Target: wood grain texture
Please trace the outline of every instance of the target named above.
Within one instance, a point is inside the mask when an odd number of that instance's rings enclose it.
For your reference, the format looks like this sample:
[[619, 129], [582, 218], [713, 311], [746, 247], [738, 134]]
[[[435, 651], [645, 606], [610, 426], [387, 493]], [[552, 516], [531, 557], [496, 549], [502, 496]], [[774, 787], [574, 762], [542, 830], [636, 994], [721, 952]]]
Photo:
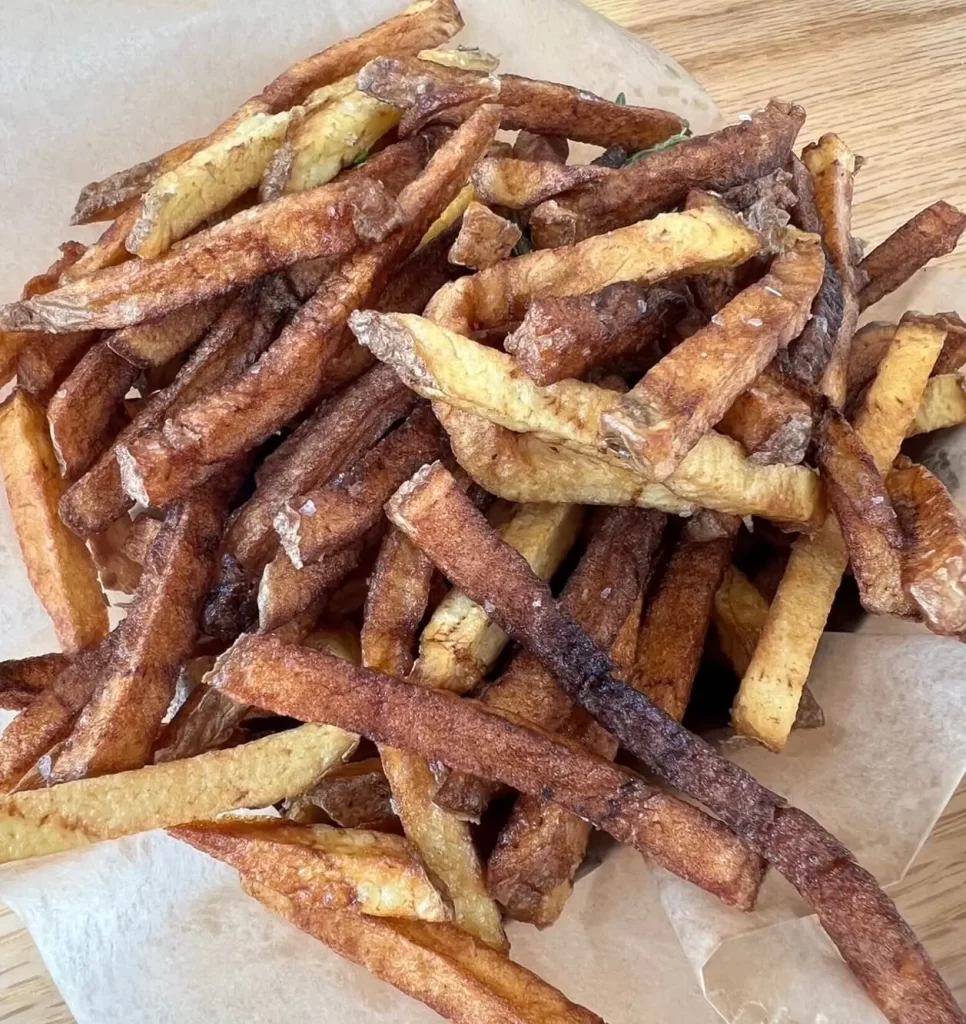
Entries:
[[[966, 4], [941, 0], [691, 0], [588, 0], [590, 5], [673, 55], [703, 83], [729, 118], [777, 96], [802, 103], [810, 114], [802, 139], [813, 139], [833, 129], [868, 161], [857, 177], [854, 231], [874, 245], [912, 214], [938, 198], [966, 206]], [[895, 889], [898, 903], [933, 955], [961, 1003], [966, 1002], [966, 784], [959, 789], [904, 882]], [[10, 911], [0, 909], [0, 1021], [16, 1024], [68, 1024], [73, 1020], [57, 993], [30, 938]], [[966, 270], [965, 246], [942, 262]]]

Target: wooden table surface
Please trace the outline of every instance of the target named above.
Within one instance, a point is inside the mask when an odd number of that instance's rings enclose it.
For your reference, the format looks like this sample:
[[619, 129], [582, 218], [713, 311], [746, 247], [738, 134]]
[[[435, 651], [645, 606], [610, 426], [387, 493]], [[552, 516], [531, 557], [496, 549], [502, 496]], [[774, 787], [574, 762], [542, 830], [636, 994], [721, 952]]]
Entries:
[[[729, 119], [776, 96], [803, 104], [808, 112], [807, 139], [833, 129], [867, 160], [856, 182], [854, 233], [873, 245], [918, 209], [940, 198], [966, 206], [966, 4], [943, 0], [674, 0], [588, 0], [589, 4], [673, 55], [711, 92]], [[933, 955], [961, 1003], [966, 1004], [966, 784], [953, 799], [911, 871], [896, 893], [899, 906]], [[61, 1024], [72, 1021], [31, 941], [11, 912], [0, 909], [0, 1021], [16, 1024]], [[966, 269], [965, 245], [945, 263]]]

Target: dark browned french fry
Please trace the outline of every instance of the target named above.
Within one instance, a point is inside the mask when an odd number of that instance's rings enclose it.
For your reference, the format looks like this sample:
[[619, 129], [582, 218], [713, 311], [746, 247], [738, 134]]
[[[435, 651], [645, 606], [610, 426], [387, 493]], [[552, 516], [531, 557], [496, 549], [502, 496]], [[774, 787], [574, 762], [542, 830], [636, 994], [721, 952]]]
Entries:
[[67, 480], [76, 480], [111, 443], [112, 431], [125, 396], [141, 374], [139, 369], [110, 349], [105, 342], [100, 342], [87, 352], [49, 400], [47, 410], [51, 437], [61, 470]]
[[519, 131], [512, 148], [512, 156], [520, 160], [548, 161], [560, 164], [566, 164], [569, 156], [569, 143], [566, 137], [538, 134], [524, 130]]
[[816, 206], [822, 222], [822, 238], [830, 260], [835, 269], [842, 291], [842, 316], [833, 335], [830, 355], [821, 377], [820, 388], [836, 408], [843, 408], [847, 395], [847, 378], [851, 343], [858, 315], [858, 280], [854, 265], [854, 248], [851, 231], [853, 180], [858, 164], [855, 156], [839, 137], [829, 132], [803, 151], [802, 160], [813, 177]]
[[[291, 420], [316, 397], [326, 378], [329, 360], [343, 353], [346, 343], [345, 329], [351, 310], [365, 306], [381, 291], [394, 266], [417, 247], [427, 229], [463, 186], [470, 169], [486, 148], [498, 122], [499, 110], [484, 106], [435, 153], [423, 174], [400, 194], [398, 201], [406, 222], [383, 243], [348, 260], [311, 301], [307, 303], [263, 357], [246, 372], [183, 409], [160, 430], [142, 437], [121, 452], [127, 451], [126, 488], [146, 504], [164, 504], [178, 496], [189, 482], [193, 487], [211, 475], [213, 466], [254, 445]], [[174, 481], [171, 470], [176, 461], [182, 468], [181, 478]]]
[[212, 325], [228, 304], [226, 295], [217, 297], [181, 308], [159, 319], [119, 330], [110, 335], [106, 340], [107, 345], [120, 356], [133, 365], [144, 368], [161, 366], [194, 346]]
[[871, 612], [904, 616], [914, 615], [914, 609], [903, 591], [902, 580], [904, 537], [884, 482], [872, 457], [856, 433], [841, 414], [830, 408], [823, 417], [818, 434], [817, 461], [823, 477], [830, 506], [836, 516], [843, 535], [863, 606]]
[[464, 213], [458, 236], [449, 251], [449, 262], [476, 270], [483, 269], [509, 257], [522, 235], [519, 227], [477, 202], [472, 202]]
[[811, 173], [799, 157], [792, 152], [787, 168], [791, 176], [791, 188], [796, 198], [796, 204], [790, 209], [791, 221], [794, 226], [804, 231], [820, 234], [822, 229], [822, 222], [816, 205], [815, 186]]
[[379, 758], [375, 757], [361, 761], [351, 762], [329, 772], [304, 796], [306, 801], [321, 811], [332, 821], [344, 828], [357, 828], [381, 831], [396, 831], [401, 827], [391, 805], [391, 791]]
[[102, 331], [82, 331], [57, 335], [29, 332], [30, 337], [19, 349], [16, 360], [17, 386], [41, 402], [46, 403], [57, 388], [70, 373], [82, 357], [102, 337]]
[[808, 317], [811, 303], [821, 283], [825, 260], [818, 238], [791, 230], [786, 251], [774, 260], [768, 274], [725, 306], [705, 328], [688, 338], [657, 363], [614, 409], [602, 415], [601, 422], [608, 444], [624, 454], [652, 478], [662, 481], [668, 478], [698, 441], [721, 419], [735, 399], [755, 380], [782, 347], [799, 334]]
[[[135, 524], [124, 514], [106, 529], [87, 538], [87, 543], [97, 569], [102, 588], [106, 591], [118, 591], [125, 594], [134, 594], [140, 581], [145, 551], [138, 560], [131, 557], [127, 550]], [[157, 526], [157, 521], [143, 516], [145, 521]], [[141, 542], [135, 539], [132, 546], [137, 547]]]
[[[780, 871], [814, 907], [820, 921], [862, 985], [887, 1017], [895, 1021], [924, 1024], [932, 1019], [955, 1021], [963, 1019], [947, 986], [891, 900], [845, 848], [815, 820], [759, 785], [749, 773], [722, 757], [704, 741], [680, 727], [649, 700], [612, 676], [612, 663], [560, 607], [551, 595], [450, 483], [442, 466], [437, 464], [403, 487], [386, 508], [391, 520], [422, 548], [451, 581], [479, 600], [491, 600], [497, 620], [554, 671], [563, 689], [617, 738], [623, 747], [641, 758], [668, 783], [709, 807]], [[477, 738], [474, 744], [484, 754], [489, 748]]]
[[246, 570], [255, 571], [275, 552], [278, 543], [272, 523], [286, 501], [323, 484], [353, 462], [395, 422], [407, 414], [416, 401], [416, 396], [403, 385], [389, 367], [377, 366], [321, 407], [277, 449], [257, 474], [258, 486], [254, 495], [237, 512], [226, 536], [226, 548]]
[[902, 585], [931, 631], [944, 635], [955, 635], [966, 640], [966, 520], [941, 481], [920, 464], [895, 467], [886, 477], [886, 486], [905, 536], [905, 547], [902, 554]]
[[[751, 906], [762, 874], [759, 859], [723, 825], [692, 806], [649, 787], [638, 776], [597, 757], [575, 743], [562, 740], [449, 693], [420, 687], [370, 670], [354, 668], [336, 657], [281, 644], [275, 637], [244, 636], [217, 664], [211, 679], [232, 697], [306, 720], [322, 717], [338, 718], [376, 739], [475, 773], [489, 775], [522, 791], [550, 797], [670, 869], [712, 891], [727, 903], [741, 907]], [[426, 721], [434, 722], [432, 731], [424, 728]]]
[[[666, 520], [662, 513], [623, 509], [608, 512], [561, 595], [561, 603], [601, 647], [608, 648], [613, 644], [635, 601], [647, 585]], [[519, 652], [500, 677], [484, 690], [480, 702], [500, 712], [514, 715], [546, 731], [556, 732], [566, 721], [572, 705], [550, 672], [529, 652]], [[492, 782], [453, 771], [436, 793], [436, 802], [449, 810], [474, 820], [480, 817], [498, 788]]]
[[51, 780], [60, 782], [138, 768], [147, 763], [164, 716], [174, 694], [176, 676], [182, 662], [190, 655], [197, 632], [198, 614], [213, 571], [215, 550], [223, 529], [225, 507], [240, 479], [240, 472], [229, 473], [204, 493], [170, 509], [149, 553], [135, 601], [123, 623], [111, 656], [96, 683], [94, 692], [52, 768]]
[[923, 210], [901, 226], [867, 255], [858, 268], [868, 278], [859, 295], [859, 307], [863, 310], [896, 289], [929, 261], [953, 251], [966, 227], [966, 215], [944, 201], [939, 201]]
[[859, 396], [866, 385], [873, 379], [884, 356], [894, 338], [897, 326], [895, 322], [873, 321], [864, 325], [855, 332], [851, 346], [847, 379], [849, 399], [850, 404]]
[[[724, 536], [706, 538], [700, 535], [701, 523], [690, 522], [685, 526], [681, 540], [671, 557], [645, 615], [638, 641], [634, 663], [627, 676], [628, 682], [676, 721], [683, 719], [704, 647], [705, 637], [710, 623], [714, 598], [731, 559], [734, 537], [740, 522], [732, 517], [715, 517]], [[697, 519], [712, 514], [698, 513]]]
[[572, 244], [590, 236], [638, 221], [682, 203], [694, 188], [720, 192], [761, 177], [785, 165], [806, 115], [802, 108], [773, 100], [764, 111], [756, 112], [752, 118], [709, 135], [683, 141], [621, 169], [596, 186], [571, 196], [549, 200], [534, 211], [531, 222], [534, 243], [539, 249]]
[[16, 660], [8, 661], [0, 663], [0, 705], [4, 710], [22, 711], [43, 691], [49, 688], [53, 683], [67, 668], [69, 661], [65, 655], [53, 653]]
[[750, 462], [764, 465], [801, 463], [805, 458], [814, 425], [814, 414], [810, 402], [796, 391], [776, 368], [772, 367], [762, 372], [742, 395], [736, 399], [716, 427], [718, 431], [740, 442], [748, 454]]
[[591, 370], [617, 369], [646, 370], [660, 357], [658, 345], [664, 334], [684, 313], [686, 306], [683, 296], [665, 287], [645, 288], [633, 282], [620, 282], [593, 294], [554, 298], [536, 298], [530, 303], [520, 327], [507, 337], [504, 346], [537, 384], [546, 385], [568, 378], [581, 379]]

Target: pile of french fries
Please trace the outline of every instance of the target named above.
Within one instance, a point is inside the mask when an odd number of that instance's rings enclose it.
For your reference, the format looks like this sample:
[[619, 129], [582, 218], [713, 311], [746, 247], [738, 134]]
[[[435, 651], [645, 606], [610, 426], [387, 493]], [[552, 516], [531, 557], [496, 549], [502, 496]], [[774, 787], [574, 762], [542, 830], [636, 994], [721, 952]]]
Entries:
[[[463, 24], [453, 0], [419, 0], [392, 19], [292, 66], [209, 134], [82, 189], [73, 223], [108, 222], [95, 244], [66, 243], [58, 260], [0, 312], [1, 380], [17, 384], [0, 411], [0, 465], [25, 564], [63, 651], [0, 665], [0, 704], [19, 713], [0, 739], [0, 862], [16, 861], [157, 827], [238, 869], [245, 892], [340, 953], [456, 1022], [588, 1022], [600, 1019], [508, 959], [504, 916], [546, 927], [560, 916], [596, 828], [739, 909], [751, 909], [768, 864], [799, 889], [874, 1002], [893, 1023], [963, 1021], [950, 993], [891, 901], [832, 835], [721, 755], [694, 731], [730, 702], [733, 730], [780, 752], [793, 729], [821, 727], [824, 715], [806, 686], [814, 652], [849, 569], [867, 611], [917, 620], [939, 635], [966, 637], [966, 523], [941, 481], [900, 452], [906, 437], [966, 422], [966, 326], [954, 313], [856, 325], [859, 314], [958, 242], [966, 217], [943, 202], [924, 210], [864, 257], [849, 230], [856, 157], [835, 134], [794, 152], [805, 111], [781, 101], [709, 136], [692, 138], [678, 116], [508, 74], [478, 50], [441, 48]], [[592, 165], [567, 165], [569, 139], [603, 148]], [[622, 748], [649, 768], [648, 779], [614, 761]], [[108, 599], [128, 602], [122, 623], [108, 631]]]

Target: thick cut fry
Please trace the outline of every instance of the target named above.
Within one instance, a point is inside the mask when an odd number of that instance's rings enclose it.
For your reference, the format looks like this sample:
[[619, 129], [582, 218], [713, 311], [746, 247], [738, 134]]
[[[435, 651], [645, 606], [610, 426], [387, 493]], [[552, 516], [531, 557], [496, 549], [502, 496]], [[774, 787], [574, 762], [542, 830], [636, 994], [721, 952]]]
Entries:
[[160, 155], [116, 172], [101, 180], [92, 182], [81, 189], [71, 219], [72, 226], [115, 219], [136, 203], [159, 177], [176, 167], [198, 150], [203, 143], [201, 139], [195, 139], [178, 145]]
[[46, 403], [57, 388], [66, 378], [86, 352], [95, 344], [102, 335], [100, 331], [83, 331], [63, 334], [52, 334], [29, 332], [30, 340], [20, 348], [16, 362], [17, 386], [42, 403]]
[[[781, 750], [787, 740], [815, 652], [848, 561], [848, 554], [836, 516], [830, 514], [815, 537], [800, 537], [793, 546], [791, 556], [769, 612], [768, 619], [733, 706], [731, 719], [737, 730], [774, 750]], [[889, 470], [910, 427], [931, 370], [943, 345], [944, 331], [932, 324], [903, 321], [855, 420], [855, 431], [880, 474]]]
[[842, 533], [863, 606], [872, 613], [912, 616], [914, 610], [903, 592], [902, 571], [904, 537], [884, 481], [871, 456], [856, 433], [842, 416], [830, 408], [823, 418], [818, 434], [817, 461], [825, 483], [829, 506], [834, 513]]
[[734, 401], [716, 428], [720, 432], [740, 442], [752, 464], [768, 465], [781, 464], [796, 465], [804, 461], [814, 426], [814, 414], [810, 402], [795, 390], [779, 371], [771, 367], [760, 374], [745, 392]]
[[458, 236], [449, 251], [449, 262], [476, 270], [485, 269], [509, 257], [522, 236], [521, 228], [475, 201], [469, 205], [464, 213]]
[[398, 110], [358, 91], [354, 90], [290, 123], [287, 138], [274, 153], [264, 172], [260, 192], [261, 201], [271, 200], [286, 192], [298, 192], [326, 184], [358, 158], [364, 157], [370, 147], [398, 123], [400, 116]]
[[23, 711], [40, 693], [49, 688], [64, 671], [69, 663], [68, 659], [63, 654], [47, 654], [18, 660], [8, 661], [0, 663], [0, 707], [9, 711]]
[[400, 127], [404, 135], [433, 119], [457, 124], [480, 102], [498, 102], [503, 108], [501, 127], [508, 130], [522, 129], [544, 135], [561, 135], [574, 140], [601, 146], [620, 145], [632, 151], [646, 149], [686, 129], [685, 121], [668, 111], [613, 103], [593, 94], [568, 86], [511, 75], [482, 75], [417, 59], [378, 57], [359, 72], [358, 88], [383, 101], [407, 110]]
[[130, 363], [143, 368], [161, 366], [194, 346], [214, 323], [227, 306], [227, 299], [222, 295], [206, 301], [184, 307], [155, 321], [144, 323], [115, 332], [106, 339], [108, 346]]
[[138, 215], [125, 241], [128, 250], [144, 259], [156, 258], [167, 252], [172, 245], [249, 190], [257, 186], [269, 161], [284, 139], [294, 112], [286, 111], [275, 115], [258, 112], [157, 178], [140, 200]]
[[329, 910], [302, 896], [287, 898], [242, 876], [245, 891], [287, 921], [321, 941], [345, 959], [364, 967], [374, 976], [430, 1007], [444, 1018], [459, 1024], [572, 1024], [602, 1024], [599, 1017], [567, 1000], [561, 993], [456, 925], [399, 920], [381, 920], [347, 911]]
[[[422, 395], [479, 414], [513, 431], [535, 433], [539, 439], [558, 443], [626, 469], [618, 456], [601, 452], [600, 415], [614, 408], [621, 400], [620, 394], [569, 379], [545, 388], [538, 387], [513, 362], [512, 358], [418, 317], [358, 311], [349, 320], [358, 339], [383, 360], [394, 366], [406, 384]], [[802, 467], [752, 466], [743, 458], [738, 443], [711, 433], [701, 440], [667, 481], [667, 487], [685, 500], [731, 514], [756, 514], [786, 522], [808, 523], [819, 514], [820, 493], [818, 477]]]
[[[411, 674], [412, 681], [420, 685], [443, 689], [462, 694], [470, 691], [492, 667], [510, 638], [490, 620], [485, 610], [456, 589], [448, 593], [433, 614], [420, 636], [418, 656]], [[580, 507], [555, 504], [521, 505], [500, 531], [502, 538], [523, 556], [540, 578], [550, 579], [574, 543], [582, 518]]]
[[372, 832], [348, 831], [322, 825], [300, 826], [270, 818], [229, 818], [168, 829], [171, 835], [230, 865], [246, 876], [286, 896], [308, 895], [329, 910], [353, 910], [366, 915], [439, 922], [449, 920], [451, 914], [409, 846], [401, 837]]
[[[617, 640], [619, 630], [648, 584], [666, 521], [664, 515], [633, 510], [612, 510], [589, 542], [588, 548], [561, 595], [561, 604], [601, 647], [610, 648]], [[500, 677], [484, 690], [480, 702], [500, 712], [513, 715], [549, 732], [560, 731], [573, 707], [552, 676], [530, 652], [519, 652]], [[453, 771], [437, 792], [436, 803], [468, 818], [478, 820], [497, 790], [493, 783]], [[637, 640], [638, 613], [632, 648]]]
[[83, 542], [62, 523], [58, 513], [58, 504], [66, 486], [59, 472], [43, 409], [24, 393], [17, 390], [0, 408], [0, 466], [17, 538], [30, 582], [51, 619], [63, 650], [69, 654], [92, 645], [105, 636], [108, 630], [107, 608], [92, 559]]
[[[191, 404], [166, 423], [163, 435], [156, 431], [127, 450], [127, 488], [133, 495], [149, 497], [148, 504], [164, 504], [207, 479], [217, 464], [248, 450], [292, 419], [319, 395], [326, 381], [330, 361], [346, 352], [348, 341], [345, 329], [350, 311], [368, 305], [381, 292], [394, 267], [418, 245], [426, 230], [464, 184], [470, 169], [489, 144], [499, 116], [498, 111], [485, 106], [435, 152], [424, 172], [399, 195], [398, 202], [406, 220], [402, 227], [380, 245], [351, 257], [304, 307], [260, 360], [244, 373]], [[183, 481], [174, 482], [173, 468], [180, 465]]]
[[[335, 549], [319, 562], [296, 569], [283, 551], [266, 566], [259, 581], [257, 595], [258, 627], [261, 632], [277, 631], [306, 616], [314, 622], [327, 599], [357, 567], [364, 551], [364, 540], [360, 538]], [[349, 526], [354, 529], [359, 524], [354, 520]]]
[[532, 301], [520, 326], [504, 341], [504, 347], [536, 383], [545, 386], [567, 378], [582, 379], [589, 370], [647, 370], [660, 356], [658, 343], [684, 312], [686, 304], [682, 295], [665, 288], [645, 288], [631, 281], [611, 285], [594, 294], [557, 298], [537, 298]]
[[859, 270], [868, 279], [859, 295], [860, 309], [865, 309], [896, 289], [929, 261], [953, 251], [966, 226], [966, 215], [947, 203], [941, 200], [917, 214], [871, 251], [859, 265]]
[[719, 421], [737, 397], [752, 383], [783, 347], [802, 330], [824, 272], [824, 258], [818, 238], [787, 229], [787, 250], [776, 257], [764, 279], [741, 292], [715, 315], [710, 324], [677, 346], [645, 374], [644, 378], [601, 419], [607, 442], [653, 479], [665, 481], [699, 440]]
[[836, 408], [843, 408], [847, 395], [847, 378], [852, 338], [858, 316], [857, 277], [853, 263], [854, 248], [851, 233], [852, 198], [854, 176], [858, 166], [856, 157], [837, 135], [828, 133], [802, 151], [802, 160], [813, 178], [816, 207], [822, 222], [822, 238], [842, 288], [843, 314], [832, 337], [829, 360], [823, 372], [820, 384], [821, 390]]
[[506, 325], [523, 319], [531, 300], [590, 294], [617, 282], [632, 281], [647, 285], [683, 273], [701, 273], [716, 267], [743, 263], [758, 250], [758, 237], [721, 206], [664, 215], [600, 237], [589, 239], [572, 249], [531, 253], [455, 282], [442, 289], [427, 309], [427, 316], [458, 333], [470, 335], [476, 330]]
[[0, 308], [0, 325], [6, 318], [13, 327], [62, 331], [99, 327], [118, 328], [156, 318], [185, 305], [202, 301], [253, 281], [257, 277], [324, 254], [334, 256], [350, 253], [364, 243], [382, 241], [399, 223], [400, 211], [387, 191], [375, 181], [361, 179], [355, 182], [336, 183], [239, 212], [229, 220], [196, 234], [161, 259], [130, 261], [33, 299]]
[[213, 573], [216, 547], [221, 537], [226, 505], [240, 477], [236, 473], [218, 481], [215, 487], [170, 509], [149, 554], [135, 600], [122, 627], [109, 662], [71, 736], [53, 765], [52, 780], [58, 782], [138, 768], [147, 762], [165, 714], [173, 698], [178, 670], [194, 646], [200, 607]]
[[487, 158], [476, 165], [471, 180], [482, 201], [488, 205], [520, 210], [531, 208], [548, 199], [561, 193], [598, 182], [615, 172], [606, 168], [589, 165], [564, 165], [551, 161], [531, 161], [514, 158]]
[[628, 682], [678, 722], [684, 717], [704, 647], [705, 638], [710, 622], [715, 593], [730, 562], [734, 536], [739, 522], [725, 523], [726, 536], [707, 540], [690, 539], [686, 526], [683, 537], [671, 557], [649, 606], [642, 625], [633, 666], [627, 676]]
[[[557, 677], [562, 688], [616, 737], [623, 747], [644, 760], [666, 782], [705, 804], [783, 874], [815, 909], [823, 926], [870, 997], [892, 1020], [925, 1024], [932, 1019], [956, 1021], [961, 1015], [949, 991], [913, 933], [871, 875], [858, 866], [849, 851], [813, 819], [759, 785], [749, 773], [719, 755], [708, 744], [675, 723], [646, 698], [612, 676], [612, 663], [559, 607], [548, 590], [461, 496], [444, 469], [438, 464], [403, 488], [387, 508], [390, 519], [423, 549], [447, 577], [477, 599], [492, 601], [496, 616], [514, 637], [525, 643]], [[471, 744], [484, 754], [494, 749], [477, 734]], [[551, 797], [562, 803], [559, 780], [555, 778]]]
[[78, 478], [109, 445], [125, 397], [140, 375], [139, 369], [101, 342], [88, 351], [50, 399], [47, 410], [51, 438], [58, 463], [65, 478], [72, 481]]
[[440, 451], [440, 429], [430, 409], [424, 406], [414, 411], [407, 420], [388, 434], [349, 470], [321, 488], [307, 492], [283, 506], [273, 522], [284, 551], [277, 557], [286, 559], [297, 569], [316, 562], [343, 546], [359, 539], [382, 518], [382, 507], [398, 486], [420, 466], [434, 459]]
[[[761, 877], [761, 863], [734, 834], [696, 808], [650, 788], [636, 775], [590, 754], [584, 748], [488, 710], [478, 702], [418, 686], [365, 669], [357, 669], [326, 655], [280, 644], [274, 637], [244, 637], [218, 662], [212, 678], [235, 699], [255, 702], [279, 712], [309, 718], [326, 717], [352, 723], [378, 741], [395, 743], [458, 768], [498, 779], [522, 791], [548, 796], [584, 818], [733, 905], [747, 908], [753, 900]], [[424, 728], [426, 720], [435, 723], [432, 731]]]
[[390, 368], [380, 366], [373, 369], [318, 410], [263, 464], [256, 493], [236, 514], [226, 537], [226, 547], [245, 569], [256, 570], [273, 554], [277, 543], [272, 524], [285, 502], [326, 482], [353, 462], [396, 422], [409, 412], [417, 397], [401, 383]]
[[921, 402], [909, 432], [910, 436], [934, 431], [966, 423], [966, 390], [963, 377], [958, 374], [944, 374], [930, 379], [925, 388]]
[[966, 640], [966, 520], [941, 481], [922, 466], [910, 465], [891, 470], [886, 480], [889, 493], [905, 535], [906, 545], [903, 555], [902, 583], [930, 630], [943, 635], [955, 635]]
[[357, 828], [392, 832], [400, 827], [392, 805], [392, 794], [380, 760], [376, 757], [362, 761], [352, 762], [330, 772], [303, 798], [322, 812], [332, 821], [343, 828]]
[[81, 479], [71, 486], [61, 502], [61, 517], [73, 530], [83, 536], [101, 531], [133, 505], [133, 500], [122, 489], [117, 450], [161, 425], [166, 415], [171, 415], [225, 380], [240, 372], [265, 349], [271, 339], [277, 308], [274, 299], [268, 302], [268, 309], [262, 309], [258, 289], [249, 289], [242, 293], [224, 312], [203, 341], [190, 356], [171, 384], [149, 397], [134, 420], [118, 436], [114, 443]]
[[52, 853], [150, 829], [185, 824], [241, 808], [260, 808], [306, 791], [326, 771], [352, 754], [359, 739], [332, 726], [308, 725], [223, 751], [215, 751], [172, 763], [10, 795], [0, 800], [0, 863]]
[[630, 224], [681, 204], [692, 190], [699, 189], [721, 192], [761, 177], [781, 168], [787, 161], [796, 136], [806, 117], [802, 108], [772, 100], [764, 111], [757, 112], [749, 119], [706, 136], [689, 139], [628, 165], [593, 188], [541, 204], [534, 212], [531, 221], [534, 243], [539, 249], [572, 244], [597, 234]]
[[560, 503], [627, 506], [657, 509], [674, 514], [688, 514], [696, 508], [661, 484], [649, 483], [632, 469], [609, 463], [541, 439], [534, 434], [516, 433], [486, 419], [440, 402], [434, 402], [434, 412], [446, 430], [454, 455], [461, 466], [478, 484], [497, 497], [520, 503], [548, 500]]
[[883, 321], [873, 321], [864, 325], [855, 332], [850, 350], [847, 382], [850, 404], [874, 377], [880, 364], [895, 336], [896, 324]]

